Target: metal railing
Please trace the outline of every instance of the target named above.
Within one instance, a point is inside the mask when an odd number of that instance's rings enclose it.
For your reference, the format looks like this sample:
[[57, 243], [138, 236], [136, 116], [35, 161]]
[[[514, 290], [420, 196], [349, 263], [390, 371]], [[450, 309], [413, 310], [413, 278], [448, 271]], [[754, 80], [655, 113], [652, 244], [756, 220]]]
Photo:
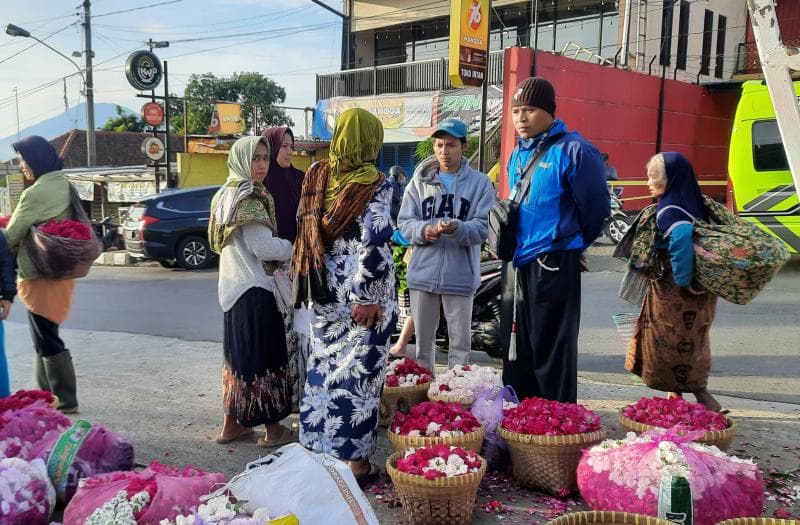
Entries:
[[502, 118], [496, 120], [494, 126], [487, 131], [484, 143], [485, 144], [484, 155], [484, 167], [479, 166], [479, 153], [477, 150], [470, 156], [469, 161], [471, 167], [480, 171], [491, 169], [500, 157], [500, 153], [502, 137]]
[[[746, 42], [738, 44], [736, 66], [734, 74], [739, 75], [762, 74], [762, 69], [758, 52], [757, 46], [755, 42]], [[800, 46], [800, 39], [789, 39], [784, 41], [785, 46], [792, 46], [796, 47]]]
[[[449, 58], [443, 58], [349, 70], [326, 74], [316, 75], [316, 99], [320, 100], [340, 96], [356, 97], [398, 93], [446, 90], [454, 88], [448, 76]], [[490, 85], [503, 85], [503, 64], [504, 50], [489, 52], [487, 77]]]

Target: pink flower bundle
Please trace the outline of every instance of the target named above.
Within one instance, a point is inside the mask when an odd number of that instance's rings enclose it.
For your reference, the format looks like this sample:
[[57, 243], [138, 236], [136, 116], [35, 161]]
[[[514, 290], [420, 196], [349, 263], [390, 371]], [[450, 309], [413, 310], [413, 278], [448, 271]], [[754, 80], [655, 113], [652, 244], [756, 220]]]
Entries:
[[[49, 406], [52, 404], [55, 398], [51, 392], [40, 390], [20, 390], [8, 396], [0, 399], [0, 415], [9, 410], [19, 409], [37, 402], [41, 402]], [[0, 429], [4, 425], [0, 421]]]
[[707, 431], [716, 431], [728, 428], [728, 421], [724, 415], [709, 410], [700, 403], [691, 403], [680, 397], [670, 398], [655, 397], [651, 398], [643, 397], [634, 404], [626, 406], [622, 412], [623, 416], [634, 421], [647, 425], [665, 428], [670, 428], [677, 426], [690, 431], [700, 430]]
[[38, 459], [30, 462], [19, 458], [5, 458], [0, 460], [0, 524], [46, 525], [49, 521], [49, 517], [55, 506], [56, 498], [55, 492], [49, 480], [46, 466], [44, 461]]
[[57, 410], [47, 405], [42, 400], [16, 409], [10, 409], [0, 413], [0, 457], [18, 457], [29, 460], [29, 454], [35, 443], [39, 441], [44, 435], [53, 430], [61, 432], [70, 427], [72, 423], [70, 419]]
[[201, 497], [211, 492], [214, 486], [225, 481], [224, 476], [219, 473], [208, 473], [190, 466], [180, 470], [154, 462], [148, 467], [138, 472], [113, 472], [92, 477], [81, 482], [75, 495], [67, 506], [64, 513], [64, 523], [85, 523], [89, 517], [104, 508], [113, 500], [125, 499], [120, 504], [136, 503], [135, 519], [137, 523], [159, 523], [162, 519], [174, 520], [176, 516], [199, 506]]
[[390, 361], [387, 370], [385, 383], [387, 387], [393, 388], [414, 386], [429, 383], [433, 380], [433, 375], [431, 371], [421, 365], [416, 361], [408, 357], [403, 358]]
[[522, 400], [518, 406], [505, 411], [505, 416], [500, 426], [509, 431], [521, 434], [538, 435], [567, 435], [593, 432], [602, 429], [601, 421], [599, 416], [582, 405], [548, 400], [540, 398], [527, 398]]
[[397, 412], [389, 430], [397, 434], [413, 437], [456, 437], [476, 431], [480, 426], [479, 421], [467, 410], [457, 403], [451, 403], [427, 401], [414, 406], [408, 413]]
[[409, 474], [423, 476], [429, 480], [444, 477], [452, 477], [480, 471], [482, 464], [481, 458], [477, 454], [459, 447], [440, 444], [439, 445], [425, 446], [415, 449], [409, 449], [405, 452], [404, 457], [397, 460], [395, 468], [401, 472]]
[[93, 234], [89, 226], [81, 222], [70, 220], [62, 220], [52, 219], [38, 228], [43, 233], [54, 236], [63, 238], [79, 240], [87, 240], [91, 239]]
[[585, 501], [595, 510], [621, 511], [655, 516], [658, 512], [658, 496], [662, 480], [671, 476], [680, 476], [687, 479], [692, 491], [694, 521], [696, 525], [710, 525], [730, 518], [761, 515], [764, 498], [764, 484], [760, 470], [752, 461], [725, 454], [715, 447], [692, 442], [703, 431], [680, 435], [676, 432], [659, 430], [646, 433], [638, 437], [631, 432], [625, 440], [608, 440], [584, 452], [577, 471], [579, 489]]
[[10, 221], [11, 216], [7, 215], [0, 215], [0, 229], [5, 229]]

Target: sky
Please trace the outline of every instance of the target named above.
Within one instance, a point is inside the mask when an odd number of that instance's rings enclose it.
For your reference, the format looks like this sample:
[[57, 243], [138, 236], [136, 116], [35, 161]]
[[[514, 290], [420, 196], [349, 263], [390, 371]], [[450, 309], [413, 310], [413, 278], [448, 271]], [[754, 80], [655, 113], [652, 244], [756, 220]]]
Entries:
[[[146, 49], [148, 39], [170, 41], [169, 48], [153, 50], [162, 61], [168, 61], [170, 93], [182, 94], [191, 74], [210, 73], [221, 78], [241, 71], [260, 72], [285, 88], [287, 96], [284, 106], [311, 107], [315, 102], [315, 74], [339, 71], [341, 52], [341, 18], [308, 0], [91, 0], [95, 103], [116, 103], [137, 111], [146, 100], [136, 97], [137, 92], [127, 81], [124, 74], [125, 61], [133, 50]], [[73, 64], [30, 38], [11, 37], [3, 31], [0, 35], [0, 138], [17, 132], [17, 118], [14, 88], [18, 89], [19, 125], [23, 128], [64, 112], [66, 103], [71, 109], [84, 100], [81, 94], [82, 82]], [[0, 21], [3, 29], [10, 23], [20, 26], [68, 56], [84, 49], [81, 0], [3, 0]], [[304, 134], [303, 111], [287, 111], [295, 123], [295, 132]], [[342, 9], [339, 0], [326, 0], [336, 11]], [[73, 58], [82, 68], [82, 56]]]

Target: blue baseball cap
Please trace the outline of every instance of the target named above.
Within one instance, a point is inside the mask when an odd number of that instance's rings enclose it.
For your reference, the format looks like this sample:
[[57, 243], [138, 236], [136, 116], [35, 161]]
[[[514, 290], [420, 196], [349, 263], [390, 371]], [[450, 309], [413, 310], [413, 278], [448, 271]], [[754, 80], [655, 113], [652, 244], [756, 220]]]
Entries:
[[456, 118], [451, 117], [445, 119], [439, 123], [432, 135], [432, 137], [437, 137], [444, 133], [448, 134], [459, 139], [466, 139], [468, 135], [468, 129], [465, 123]]

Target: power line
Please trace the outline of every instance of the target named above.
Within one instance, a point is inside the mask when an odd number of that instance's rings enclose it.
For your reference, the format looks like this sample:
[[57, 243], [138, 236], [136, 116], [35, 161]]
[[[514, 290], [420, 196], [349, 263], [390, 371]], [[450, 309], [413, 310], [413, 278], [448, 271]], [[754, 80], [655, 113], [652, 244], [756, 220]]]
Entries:
[[140, 10], [155, 7], [173, 4], [178, 3], [184, 0], [169, 0], [165, 1], [143, 6], [122, 10], [99, 14], [90, 16], [92, 19], [96, 18], [108, 16]]

